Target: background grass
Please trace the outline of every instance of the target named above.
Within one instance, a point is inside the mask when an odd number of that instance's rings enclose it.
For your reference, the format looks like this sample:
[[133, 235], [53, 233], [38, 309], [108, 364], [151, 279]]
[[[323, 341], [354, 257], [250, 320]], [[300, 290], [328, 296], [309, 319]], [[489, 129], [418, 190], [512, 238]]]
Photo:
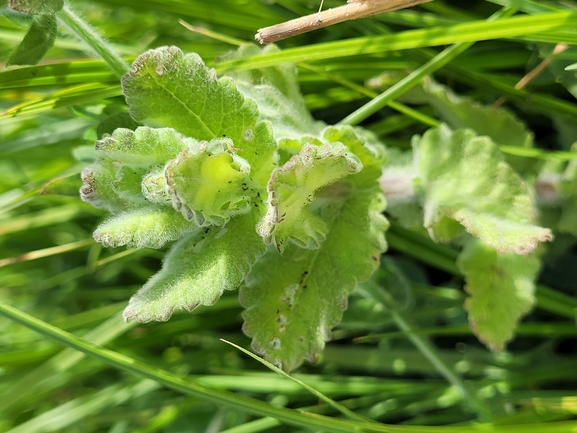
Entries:
[[[90, 159], [100, 113], [120, 110], [124, 105], [118, 78], [103, 62], [90, 56], [85, 46], [62, 29], [54, 46], [39, 66], [0, 70], [0, 311], [9, 318], [0, 318], [0, 432], [278, 432], [311, 429], [317, 431], [396, 431], [394, 427], [368, 423], [374, 419], [408, 432], [429, 431], [414, 425], [440, 426], [433, 431], [472, 431], [475, 422], [490, 423], [496, 431], [565, 432], [576, 430], [577, 396], [576, 294], [577, 268], [574, 236], [558, 234], [544, 256], [536, 309], [519, 327], [516, 338], [503, 353], [489, 353], [468, 330], [462, 305], [465, 295], [455, 261], [457, 251], [394, 224], [387, 236], [391, 251], [386, 255], [412, 277], [402, 295], [408, 307], [398, 313], [409, 327], [399, 331], [399, 320], [379, 304], [355, 295], [318, 364], [303, 366], [294, 376], [365, 418], [345, 421], [346, 416], [298, 384], [286, 379], [219, 339], [223, 338], [249, 348], [250, 340], [241, 333], [241, 310], [236, 293], [226, 293], [216, 305], [174, 315], [170, 322], [143, 325], [123, 323], [119, 315], [131, 295], [159, 268], [162, 251], [104, 249], [91, 240], [92, 230], [106, 214], [80, 201], [76, 195], [78, 174]], [[552, 16], [575, 11], [567, 2], [510, 0], [456, 2], [436, 0], [421, 7], [339, 25], [281, 42], [282, 53], [261, 60], [273, 64], [289, 60], [298, 62], [302, 90], [315, 117], [333, 124], [347, 118], [372, 130], [389, 146], [409, 149], [410, 138], [438, 122], [431, 107], [396, 100], [410, 89], [408, 74], [434, 58], [427, 74], [486, 105], [501, 100], [533, 130], [538, 147], [523, 158], [529, 165], [576, 158], [569, 148], [576, 136], [575, 76], [550, 67], [523, 89], [514, 86], [559, 44], [577, 42], [576, 27], [547, 28]], [[210, 66], [239, 41], [251, 41], [257, 29], [318, 10], [316, 1], [206, 0], [72, 1], [70, 5], [129, 61], [148, 48], [171, 44], [199, 53]], [[433, 356], [452, 368], [482, 410], [462, 398], [458, 391], [410, 340], [415, 334], [428, 343]], [[26, 31], [3, 16], [0, 20], [0, 60], [7, 59]], [[506, 13], [532, 21], [522, 32], [518, 21], [482, 23], [504, 6], [515, 7]], [[403, 79], [402, 86], [375, 109], [367, 102]], [[215, 33], [211, 36], [195, 33], [178, 24], [179, 18]], [[577, 61], [577, 52], [572, 47], [553, 58], [566, 64]], [[448, 57], [439, 56], [446, 43], [470, 43]], [[315, 418], [285, 408], [301, 408], [333, 417]], [[219, 65], [219, 70], [257, 66], [239, 63]], [[55, 177], [69, 177], [71, 182], [47, 185]], [[44, 188], [64, 195], [40, 194]], [[326, 0], [325, 8], [341, 2]], [[568, 26], [576, 15], [567, 15]]]

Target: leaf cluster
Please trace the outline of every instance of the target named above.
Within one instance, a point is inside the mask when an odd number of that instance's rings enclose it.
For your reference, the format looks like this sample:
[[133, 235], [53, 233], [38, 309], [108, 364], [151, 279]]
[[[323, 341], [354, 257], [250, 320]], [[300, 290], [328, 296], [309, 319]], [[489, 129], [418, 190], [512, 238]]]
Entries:
[[[244, 331], [253, 337], [253, 349], [291, 371], [305, 359], [315, 361], [340, 319], [354, 285], [369, 278], [386, 247], [384, 232], [389, 225], [381, 214], [385, 206], [383, 193], [400, 184], [385, 162], [385, 147], [366, 131], [345, 126], [319, 128], [306, 111], [296, 88], [296, 77], [290, 65], [219, 77], [194, 54], [185, 55], [179, 48], [167, 47], [146, 52], [135, 61], [134, 70], [122, 78], [123, 89], [133, 120], [161, 125], [165, 128], [138, 127], [135, 131], [121, 127], [96, 142], [97, 162], [83, 170], [82, 199], [115, 214], [96, 229], [95, 239], [108, 246], [161, 247], [168, 242], [177, 241], [167, 254], [162, 269], [131, 299], [124, 318], [142, 321], [167, 320], [175, 309], [193, 310], [199, 305], [213, 305], [225, 291], [242, 287], [240, 297], [246, 309]], [[460, 238], [465, 247], [458, 263], [472, 297], [466, 303], [471, 328], [489, 347], [500, 350], [512, 337], [517, 321], [534, 303], [534, 282], [539, 266], [531, 254], [540, 243], [552, 240], [551, 230], [537, 226], [534, 200], [526, 184], [506, 160], [490, 136], [480, 136], [472, 129], [452, 129], [442, 124], [413, 139], [413, 159], [405, 168], [406, 191], [396, 191], [404, 207], [422, 208], [423, 224], [433, 238], [447, 242]], [[443, 105], [460, 104], [458, 98], [431, 82], [424, 90]], [[494, 314], [492, 286], [508, 297], [499, 297], [501, 315]], [[227, 58], [234, 61], [261, 53], [245, 48]], [[463, 123], [485, 109], [478, 106], [454, 123]], [[489, 286], [484, 276], [488, 273], [499, 275]], [[510, 256], [518, 265], [507, 265]], [[483, 251], [494, 252], [491, 260]]]
[[[142, 126], [134, 130], [120, 128], [96, 142], [97, 161], [83, 171], [82, 199], [114, 214], [95, 231], [95, 239], [108, 246], [159, 247], [176, 240], [164, 260], [163, 267], [131, 300], [123, 316], [141, 321], [167, 320], [175, 309], [193, 310], [199, 305], [213, 305], [226, 290], [234, 290], [244, 282], [240, 297], [246, 309], [244, 330], [253, 337], [253, 347], [284, 368], [293, 369], [305, 359], [315, 360], [341, 316], [354, 283], [369, 278], [386, 246], [383, 233], [388, 224], [381, 214], [385, 204], [377, 181], [384, 152], [349, 127], [317, 127], [306, 110], [297, 88], [293, 66], [283, 66], [251, 75], [217, 77], [196, 54], [185, 55], [179, 48], [167, 47], [146, 52], [134, 62], [134, 71], [122, 78], [123, 89], [134, 121], [163, 125], [163, 129]], [[302, 136], [289, 125], [314, 126]], [[350, 233], [359, 229], [367, 235], [351, 238]], [[264, 104], [263, 115], [258, 108], [261, 101], [275, 101]], [[351, 262], [347, 251], [359, 260]], [[237, 55], [255, 51], [246, 49]]]

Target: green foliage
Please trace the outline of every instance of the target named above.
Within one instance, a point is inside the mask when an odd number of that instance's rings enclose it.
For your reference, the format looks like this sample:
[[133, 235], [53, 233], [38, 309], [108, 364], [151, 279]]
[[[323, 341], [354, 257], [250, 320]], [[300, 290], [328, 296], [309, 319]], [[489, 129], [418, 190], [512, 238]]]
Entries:
[[329, 202], [349, 194], [347, 186], [336, 182], [347, 176], [361, 171], [362, 163], [354, 154], [350, 153], [344, 144], [338, 142], [321, 145], [305, 143], [299, 154], [295, 155], [278, 170], [274, 171], [268, 184], [268, 200], [267, 213], [257, 230], [267, 243], [273, 243], [279, 252], [283, 252], [289, 240], [302, 248], [313, 249], [318, 248], [328, 233], [327, 223], [320, 217], [314, 214], [321, 212], [322, 198]]
[[[355, 283], [369, 278], [386, 244], [383, 235], [388, 225], [381, 215], [385, 204], [377, 182], [383, 162], [381, 144], [370, 144], [369, 134], [346, 127], [328, 127], [318, 135], [290, 130], [303, 106], [295, 92], [295, 77], [287, 67], [239, 75], [239, 87], [231, 77], [218, 78], [195, 54], [186, 55], [173, 46], [146, 52], [135, 61], [134, 71], [123, 77], [123, 87], [132, 116], [139, 122], [152, 122], [169, 128], [138, 127], [135, 131], [120, 128], [96, 143], [100, 158], [83, 172], [82, 199], [119, 214], [98, 227], [94, 237], [107, 246], [158, 247], [181, 238], [166, 256], [162, 270], [132, 298], [124, 317], [141, 321], [167, 320], [175, 309], [193, 310], [199, 305], [213, 305], [225, 290], [234, 290], [247, 278], [241, 297], [246, 309], [244, 331], [253, 337], [253, 348], [276, 364], [291, 371], [305, 359], [317, 359], [333, 327], [338, 323]], [[466, 302], [471, 328], [489, 347], [499, 351], [512, 336], [518, 320], [533, 304], [533, 296], [516, 296], [523, 277], [531, 288], [540, 263], [533, 259], [530, 267], [519, 254], [530, 254], [541, 242], [552, 240], [551, 230], [535, 225], [534, 203], [525, 183], [510, 167], [491, 138], [467, 129], [452, 130], [444, 124], [414, 138], [414, 192], [422, 202], [425, 226], [433, 237], [447, 242], [461, 234], [456, 222], [495, 253], [492, 259], [477, 260], [478, 253], [465, 252], [461, 264], [472, 298]], [[463, 118], [452, 120], [455, 125], [471, 124], [507, 143], [507, 124], [519, 126], [508, 112], [468, 104], [452, 95], [444, 95], [442, 88], [427, 88], [448, 115], [458, 110]], [[507, 281], [495, 263], [512, 255], [520, 264]], [[502, 290], [500, 314], [485, 319], [493, 290]], [[275, 150], [274, 137], [282, 137], [277, 147], [295, 155], [287, 159]], [[499, 276], [492, 285], [479, 282], [488, 272]], [[301, 109], [283, 109], [279, 100], [290, 105], [289, 95]], [[515, 145], [530, 145], [529, 133]], [[232, 58], [256, 52], [246, 48]], [[276, 102], [276, 117], [271, 116], [271, 100]], [[279, 252], [269, 251], [261, 258], [268, 243]], [[264, 101], [264, 114], [259, 114], [258, 101]], [[302, 123], [306, 125], [311, 116], [304, 114]], [[508, 311], [508, 321], [499, 317]], [[275, 169], [277, 160], [285, 163]], [[494, 125], [499, 118], [503, 126]]]
[[[354, 151], [359, 139], [350, 128], [344, 128], [343, 134], [336, 128], [329, 128], [324, 135], [325, 139], [335, 139], [335, 132], [342, 141], [316, 147], [305, 145], [300, 154], [292, 158], [279, 170], [274, 172], [269, 183], [269, 210], [259, 228], [259, 234], [270, 227], [272, 231], [264, 232], [265, 240], [271, 236], [279, 252], [271, 250], [255, 265], [241, 291], [241, 301], [246, 308], [244, 330], [253, 337], [253, 347], [276, 364], [291, 371], [304, 359], [315, 361], [330, 336], [330, 330], [338, 323], [347, 304], [347, 299], [356, 282], [366, 280], [377, 266], [380, 254], [387, 248], [383, 234], [389, 225], [381, 213], [386, 205], [376, 182], [380, 173], [369, 165], [362, 170], [360, 159], [353, 154], [347, 154], [345, 146]], [[292, 241], [293, 245], [285, 246], [285, 239]]]
[[174, 245], [166, 256], [161, 270], [153, 277], [133, 296], [124, 312], [125, 320], [135, 319], [142, 322], [154, 320], [168, 320], [175, 309], [185, 309], [191, 311], [200, 305], [212, 305], [217, 301], [225, 290], [234, 290], [239, 286], [258, 257], [262, 255], [265, 249], [261, 239], [254, 230], [256, 222], [253, 213], [235, 217], [225, 228], [213, 226], [186, 236]]
[[443, 126], [429, 131], [422, 138], [416, 137], [413, 142], [418, 173], [418, 189], [424, 197], [424, 226], [434, 234], [439, 224], [443, 225], [443, 216], [453, 219], [463, 225], [467, 231], [501, 253], [527, 254], [536, 248], [538, 244], [552, 239], [551, 230], [534, 225], [535, 218], [534, 205], [528, 189], [519, 176], [503, 161], [503, 157], [497, 147], [489, 137], [477, 137], [472, 130], [458, 130], [454, 132]]
[[511, 253], [502, 254], [478, 241], [471, 241], [465, 248], [459, 257], [458, 264], [467, 280], [466, 291], [472, 296], [465, 301], [465, 308], [468, 312], [469, 323], [472, 330], [479, 338], [493, 350], [502, 350], [507, 342], [513, 337], [515, 328], [519, 319], [530, 310], [535, 301], [534, 294], [535, 288], [534, 279], [540, 267], [539, 261], [534, 255], [528, 256]]
[[[282, 147], [282, 139], [300, 140], [303, 135], [319, 135], [324, 124], [320, 122], [315, 122], [313, 118], [307, 109], [296, 79], [296, 66], [290, 63], [284, 63], [271, 68], [264, 68], [227, 72], [227, 76], [234, 78], [236, 84], [243, 94], [256, 102], [258, 106], [259, 119], [269, 121], [274, 124], [273, 135]], [[278, 53], [279, 49], [274, 45], [270, 45], [261, 49], [251, 44], [247, 44], [219, 59], [220, 63], [228, 61], [239, 60], [248, 57], [261, 57], [268, 54]], [[301, 147], [296, 144], [297, 149]]]
[[[51, 0], [47, 1], [33, 0], [10, 0], [9, 7], [15, 11], [21, 12], [24, 17], [31, 15], [30, 19], [31, 23], [25, 36], [13, 52], [8, 60], [7, 65], [33, 65], [37, 64], [54, 44], [57, 33], [57, 20], [55, 13], [61, 10], [64, 5], [64, 0]], [[23, 16], [18, 18], [22, 20]]]
[[[397, 431], [434, 433], [480, 431], [566, 432], [575, 429], [575, 312], [577, 183], [575, 77], [575, 14], [569, 5], [521, 0], [473, 0], [464, 5], [443, 0], [334, 26], [263, 48], [248, 43], [258, 28], [318, 10], [303, 0], [257, 1], [102, 0], [74, 3], [78, 16], [62, 1], [11, 1], [0, 17], [0, 58], [14, 65], [0, 73], [0, 432], [190, 431]], [[249, 347], [288, 372], [299, 367], [299, 380], [290, 381], [217, 340], [221, 337]], [[203, 28], [193, 33], [175, 24], [180, 18]], [[101, 60], [85, 60], [88, 51]], [[325, 8], [343, 3], [327, 0]]]
[[428, 96], [427, 100], [433, 106], [440, 116], [452, 129], [467, 128], [474, 130], [479, 135], [489, 136], [496, 144], [523, 147], [533, 147], [533, 134], [519, 120], [514, 114], [500, 107], [482, 105], [469, 98], [462, 98], [455, 94], [450, 88], [440, 85], [429, 78], [424, 83], [424, 89]]
[[[285, 369], [294, 369], [305, 359], [316, 359], [328, 337], [330, 329], [338, 323], [355, 282], [369, 277], [385, 247], [383, 232], [387, 226], [383, 216], [384, 202], [377, 183], [382, 155], [350, 128], [328, 128], [318, 137], [307, 135], [292, 144], [295, 155], [278, 168], [273, 133], [277, 124], [283, 129], [294, 120], [295, 109], [279, 110], [273, 124], [272, 117], [260, 116], [256, 102], [242, 94], [252, 94], [250, 85], [238, 87], [230, 77], [217, 79], [197, 55], [185, 55], [174, 46], [149, 51], [135, 61], [135, 70], [124, 77], [123, 86], [131, 113], [137, 122], [150, 121], [170, 128], [140, 127], [133, 131], [121, 127], [97, 142], [98, 160], [83, 172], [82, 199], [118, 215], [102, 223], [95, 233], [95, 239], [108, 246], [159, 247], [170, 241], [180, 239], [166, 256], [162, 270], [132, 298], [124, 314], [125, 318], [142, 321], [167, 320], [175, 309], [193, 310], [199, 305], [213, 305], [225, 290], [237, 289], [269, 243], [282, 254], [290, 243], [296, 246], [278, 257], [269, 251], [263, 258], [267, 271], [257, 271], [258, 278], [251, 278], [243, 297], [247, 309], [245, 329], [255, 336], [252, 346]], [[265, 72], [259, 78], [258, 99], [273, 95], [290, 96], [296, 85], [296, 76], [290, 69], [282, 68], [277, 72]], [[282, 292], [295, 285], [310, 288], [303, 297], [294, 287], [289, 295], [277, 295], [292, 299], [279, 319], [284, 330], [273, 335], [261, 324], [277, 307], [273, 287]], [[350, 262], [342, 252], [350, 249], [359, 262]], [[350, 234], [360, 226], [365, 236], [352, 238]]]

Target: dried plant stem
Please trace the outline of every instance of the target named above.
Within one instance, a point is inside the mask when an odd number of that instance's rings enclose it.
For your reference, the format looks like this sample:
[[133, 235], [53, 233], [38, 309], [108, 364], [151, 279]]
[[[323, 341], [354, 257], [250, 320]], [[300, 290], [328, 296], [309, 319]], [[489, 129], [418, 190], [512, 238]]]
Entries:
[[290, 37], [328, 26], [346, 21], [368, 17], [382, 13], [405, 8], [431, 1], [432, 0], [348, 0], [347, 4], [342, 6], [302, 17], [276, 25], [260, 29], [254, 37], [259, 43], [264, 44], [272, 43]]
[[[553, 57], [548, 57], [538, 64], [535, 68], [530, 71], [520, 80], [516, 83], [515, 88], [516, 90], [520, 90], [524, 88], [532, 81], [538, 77], [541, 73], [545, 71], [549, 64], [553, 61]], [[570, 45], [563, 43], [558, 43], [555, 47], [552, 54], [555, 55], [559, 54], [566, 50]], [[494, 103], [494, 107], [499, 107], [506, 102], [506, 97], [501, 97]]]

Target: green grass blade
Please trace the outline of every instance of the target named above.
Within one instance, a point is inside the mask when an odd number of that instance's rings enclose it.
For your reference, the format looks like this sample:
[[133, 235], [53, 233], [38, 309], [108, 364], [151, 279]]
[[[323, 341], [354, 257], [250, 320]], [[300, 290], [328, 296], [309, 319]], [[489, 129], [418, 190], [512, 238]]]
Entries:
[[[386, 433], [403, 432], [408, 433], [481, 432], [526, 433], [537, 432], [534, 425], [510, 426], [493, 426], [489, 424], [477, 424], [464, 427], [439, 427], [382, 425], [347, 421], [315, 415], [308, 415], [297, 411], [273, 406], [258, 400], [224, 391], [206, 388], [193, 381], [125, 356], [121, 354], [95, 345], [46, 323], [0, 301], [0, 315], [1, 315], [59, 342], [124, 371], [130, 372], [144, 378], [151, 379], [174, 390], [187, 394], [195, 395], [212, 401], [218, 404], [222, 404], [262, 416], [267, 416], [275, 418], [285, 423], [306, 428], [326, 430], [337, 433], [365, 432], [370, 433]], [[551, 433], [565, 433], [571, 429], [577, 429], [577, 421], [573, 422], [553, 423], [547, 423], [547, 430]]]
[[577, 27], [577, 13], [565, 12], [554, 12], [535, 16], [518, 16], [489, 22], [482, 20], [445, 27], [438, 27], [427, 29], [410, 30], [390, 35], [355, 38], [340, 41], [323, 43], [296, 48], [290, 48], [280, 52], [233, 61], [222, 62], [217, 65], [217, 71], [256, 69], [277, 65], [281, 63], [310, 61], [369, 54], [382, 54], [386, 52], [451, 44], [506, 38], [525, 37], [553, 30], [558, 31]]
[[271, 363], [261, 358], [249, 351], [233, 343], [223, 339], [220, 340], [232, 346], [261, 363], [274, 372], [293, 381], [329, 405], [350, 419], [363, 422], [373, 422], [373, 420], [368, 419], [357, 414], [328, 397], [323, 394], [319, 391], [304, 382], [303, 381], [291, 376]]

